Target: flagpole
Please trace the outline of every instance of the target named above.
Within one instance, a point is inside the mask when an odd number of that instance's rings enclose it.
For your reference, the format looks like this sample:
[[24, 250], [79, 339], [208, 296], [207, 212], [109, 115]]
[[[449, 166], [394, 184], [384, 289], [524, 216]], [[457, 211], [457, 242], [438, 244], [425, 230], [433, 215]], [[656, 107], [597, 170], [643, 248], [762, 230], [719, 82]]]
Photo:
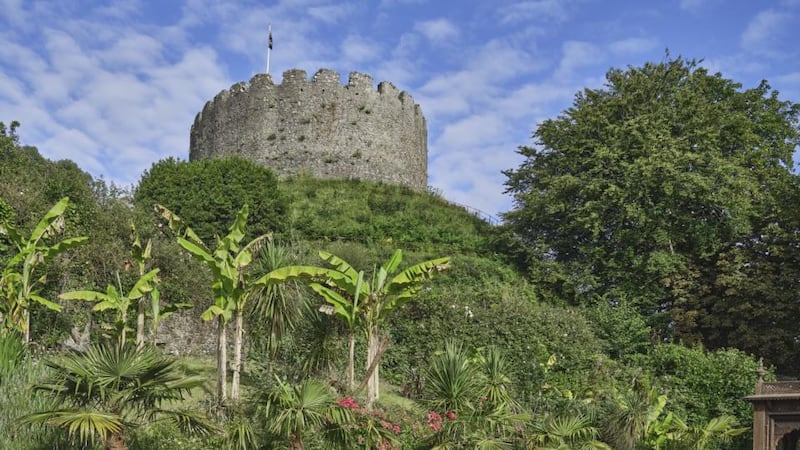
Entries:
[[270, 72], [270, 58], [273, 45], [272, 38], [271, 24], [269, 24], [268, 29], [268, 49], [267, 56], [266, 73], [269, 74]]

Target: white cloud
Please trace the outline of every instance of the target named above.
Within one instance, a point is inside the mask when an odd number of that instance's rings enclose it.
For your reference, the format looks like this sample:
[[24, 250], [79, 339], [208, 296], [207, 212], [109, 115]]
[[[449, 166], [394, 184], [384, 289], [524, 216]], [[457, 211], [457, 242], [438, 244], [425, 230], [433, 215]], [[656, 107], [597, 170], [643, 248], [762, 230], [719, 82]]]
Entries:
[[744, 49], [753, 53], [760, 54], [767, 56], [776, 56], [780, 54], [777, 49], [786, 27], [791, 24], [793, 19], [791, 14], [785, 12], [769, 9], [759, 13], [750, 21], [741, 37], [741, 44]]
[[[0, 100], [4, 100], [14, 102], [23, 102], [25, 98], [25, 86], [18, 80], [7, 75], [6, 73], [0, 72]], [[6, 118], [1, 118], [0, 120], [6, 120]]]
[[562, 46], [562, 57], [555, 74], [556, 78], [568, 78], [572, 76], [577, 69], [594, 65], [603, 60], [604, 56], [601, 48], [594, 44], [588, 42], [578, 41], [565, 41]]
[[99, 52], [99, 56], [102, 60], [104, 64], [111, 65], [126, 70], [141, 70], [151, 66], [155, 63], [159, 62], [162, 56], [163, 47], [163, 43], [151, 36], [132, 32], [128, 32], [106, 50]]
[[354, 64], [359, 64], [377, 59], [381, 54], [381, 47], [373, 41], [362, 36], [348, 35], [341, 44], [342, 57], [343, 56], [345, 60], [352, 62]]
[[459, 36], [459, 28], [447, 19], [436, 19], [433, 20], [418, 22], [414, 25], [414, 29], [424, 35], [433, 45], [439, 45], [456, 38]]
[[471, 147], [479, 147], [503, 141], [510, 131], [509, 127], [510, 125], [500, 114], [488, 112], [483, 114], [473, 115], [457, 121], [445, 127], [443, 131], [435, 143], [434, 147], [438, 148], [442, 147], [456, 149], [467, 149]]
[[610, 51], [615, 54], [624, 56], [644, 53], [654, 49], [658, 45], [658, 41], [653, 38], [629, 38], [626, 39], [615, 41], [608, 45]]
[[341, 22], [349, 16], [351, 15], [354, 9], [353, 5], [345, 4], [336, 4], [332, 5], [327, 5], [311, 7], [307, 9], [308, 14], [312, 17], [322, 22], [332, 24]]
[[499, 8], [498, 11], [501, 23], [512, 23], [541, 20], [544, 21], [548, 20], [565, 21], [569, 16], [569, 7], [570, 2], [567, 0], [534, 0], [532, 1], [523, 1], [515, 3]]

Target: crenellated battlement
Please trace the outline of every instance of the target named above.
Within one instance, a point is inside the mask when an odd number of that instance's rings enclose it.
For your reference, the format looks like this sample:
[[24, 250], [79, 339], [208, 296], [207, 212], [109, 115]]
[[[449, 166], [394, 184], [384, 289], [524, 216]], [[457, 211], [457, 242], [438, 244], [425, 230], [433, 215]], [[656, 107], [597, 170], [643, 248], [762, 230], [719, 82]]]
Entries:
[[322, 178], [354, 178], [406, 185], [419, 190], [427, 189], [427, 137], [426, 124], [420, 108], [409, 94], [384, 81], [375, 86], [372, 76], [355, 72], [351, 73], [344, 85], [338, 72], [321, 68], [309, 79], [305, 70], [294, 69], [284, 72], [281, 84], [275, 84], [269, 74], [257, 74], [248, 82], [236, 83], [210, 100], [196, 117], [191, 129], [190, 160], [208, 157], [241, 156], [271, 167], [283, 178], [303, 173]]

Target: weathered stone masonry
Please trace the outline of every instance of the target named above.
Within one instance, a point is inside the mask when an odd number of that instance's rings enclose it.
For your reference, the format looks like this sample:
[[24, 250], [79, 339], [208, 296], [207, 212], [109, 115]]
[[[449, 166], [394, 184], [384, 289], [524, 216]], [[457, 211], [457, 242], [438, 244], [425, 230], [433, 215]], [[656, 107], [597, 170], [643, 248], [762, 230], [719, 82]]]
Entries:
[[191, 129], [190, 161], [206, 157], [241, 156], [273, 168], [280, 177], [288, 177], [303, 174], [321, 178], [360, 179], [405, 185], [418, 190], [427, 189], [427, 133], [425, 120], [420, 108], [408, 93], [400, 91], [389, 82], [381, 82], [375, 91], [370, 75], [351, 73], [347, 84], [342, 86], [338, 72], [321, 69], [309, 81], [304, 70], [290, 70], [284, 73], [282, 83], [276, 86], [269, 74], [258, 74], [247, 83], [238, 83], [219, 93], [197, 116]]

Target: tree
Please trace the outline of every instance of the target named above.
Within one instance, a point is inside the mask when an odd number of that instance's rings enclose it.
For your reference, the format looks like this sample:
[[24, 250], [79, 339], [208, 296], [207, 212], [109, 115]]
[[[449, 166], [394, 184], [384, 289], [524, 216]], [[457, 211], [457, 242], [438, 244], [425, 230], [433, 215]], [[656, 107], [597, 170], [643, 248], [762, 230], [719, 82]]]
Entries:
[[[434, 409], [428, 416], [429, 424], [435, 432], [426, 442], [434, 448], [440, 449], [455, 448], [514, 448], [512, 444], [530, 416], [518, 412], [518, 405], [512, 399], [508, 391], [510, 380], [507, 375], [507, 363], [499, 348], [491, 346], [481, 351], [466, 351], [459, 342], [448, 340], [445, 344], [445, 350], [434, 355], [428, 367], [424, 372], [426, 401]], [[436, 411], [442, 411], [446, 421]]]
[[675, 320], [675, 336], [686, 344], [699, 343], [710, 349], [736, 348], [748, 353], [762, 356], [781, 373], [792, 374], [800, 370], [800, 334], [795, 321], [800, 313], [800, 304], [797, 300], [800, 276], [800, 247], [797, 242], [800, 228], [800, 178], [793, 176], [790, 182], [783, 184], [770, 205], [764, 207], [765, 213], [755, 221], [752, 233], [727, 250], [716, 255], [712, 263], [700, 272], [701, 283], [697, 283], [691, 293], [673, 309], [672, 316]]
[[592, 426], [588, 417], [582, 415], [564, 416], [565, 417], [545, 416], [533, 424], [530, 440], [533, 449], [546, 450], [611, 450], [610, 446], [596, 439], [599, 430]]
[[329, 304], [333, 307], [332, 313], [346, 321], [350, 330], [349, 347], [348, 377], [352, 387], [354, 368], [354, 330], [359, 326], [366, 334], [367, 339], [366, 378], [368, 408], [378, 398], [379, 384], [379, 364], [382, 353], [386, 350], [386, 344], [380, 333], [380, 329], [391, 312], [414, 299], [424, 283], [449, 266], [449, 257], [435, 259], [416, 264], [398, 273], [399, 266], [402, 261], [402, 251], [398, 250], [373, 274], [371, 281], [367, 282], [362, 271], [357, 271], [346, 261], [328, 252], [320, 251], [318, 256], [334, 268], [307, 266], [288, 266], [272, 271], [254, 282], [266, 286], [292, 281], [300, 281], [306, 283]]
[[73, 352], [61, 358], [47, 361], [52, 373], [35, 388], [52, 395], [57, 403], [53, 409], [27, 415], [20, 418], [22, 423], [43, 423], [66, 430], [71, 437], [75, 437], [84, 442], [93, 442], [98, 438], [108, 450], [124, 450], [126, 431], [142, 424], [158, 420], [160, 416], [173, 420], [182, 431], [189, 432], [207, 433], [217, 429], [200, 414], [169, 408], [173, 402], [182, 400], [194, 388], [201, 386], [205, 383], [205, 376], [188, 376], [175, 365], [175, 361], [161, 356], [155, 349], [145, 348], [140, 349], [129, 345], [92, 345], [85, 353]]
[[800, 141], [797, 125], [800, 106], [780, 99], [764, 81], [754, 89], [741, 90], [741, 85], [716, 74], [710, 75], [697, 61], [667, 58], [664, 62], [608, 71], [604, 89], [587, 89], [577, 94], [573, 105], [556, 118], [544, 121], [534, 133], [536, 146], [519, 148], [525, 159], [517, 169], [505, 171], [507, 191], [514, 196], [515, 208], [504, 217], [527, 248], [530, 274], [548, 296], [581, 304], [607, 302], [614, 305], [631, 303], [648, 315], [669, 312], [674, 305], [689, 304], [696, 310], [699, 299], [692, 297], [692, 287], [700, 283], [701, 269], [712, 270], [715, 256], [758, 234], [753, 221], [776, 203], [777, 188], [792, 179], [792, 153]]
[[287, 439], [292, 450], [303, 450], [305, 446], [304, 440], [307, 435], [316, 432], [321, 432], [328, 425], [340, 425], [352, 421], [349, 411], [336, 405], [329, 386], [319, 380], [307, 379], [296, 385], [293, 385], [276, 378], [276, 383], [271, 389], [264, 392], [258, 399], [257, 417], [263, 419], [269, 432], [283, 439]]
[[243, 246], [240, 245], [245, 236], [245, 230], [249, 209], [247, 203], [239, 211], [226, 236], [217, 239], [217, 246], [212, 252], [191, 229], [185, 225], [182, 219], [161, 205], [156, 207], [168, 222], [170, 229], [179, 231], [178, 243], [195, 258], [203, 263], [211, 270], [213, 278], [212, 287], [214, 302], [202, 315], [203, 320], [218, 319], [217, 373], [218, 377], [217, 392], [219, 401], [224, 403], [227, 398], [227, 356], [226, 329], [229, 321], [233, 316], [235, 320], [234, 353], [231, 398], [238, 401], [241, 364], [244, 310], [246, 303], [256, 286], [245, 273], [245, 269], [253, 261], [253, 255], [270, 235], [261, 235]]
[[[249, 331], [249, 336], [252, 341], [260, 340], [267, 350], [270, 357], [275, 357], [281, 341], [290, 330], [294, 329], [309, 305], [305, 297], [296, 290], [287, 289], [286, 284], [261, 286], [254, 289], [251, 296], [253, 300], [250, 304], [248, 319], [250, 324]], [[270, 237], [257, 256], [253, 265], [254, 272], [263, 274], [287, 265], [290, 261], [291, 255], [288, 247], [277, 243]]]
[[234, 214], [247, 204], [249, 208], [248, 236], [256, 236], [281, 230], [285, 222], [284, 217], [287, 206], [286, 200], [278, 188], [278, 181], [270, 169], [240, 158], [208, 159], [190, 162], [170, 158], [157, 162], [143, 174], [134, 195], [136, 205], [150, 212], [156, 203], [164, 206], [190, 224], [199, 238], [208, 246], [214, 245], [216, 235], [223, 235], [234, 218]]
[[0, 290], [2, 294], [2, 303], [0, 303], [0, 317], [3, 321], [1, 332], [5, 333], [12, 330], [21, 332], [25, 343], [30, 342], [30, 303], [34, 302], [56, 311], [61, 310], [61, 306], [39, 295], [38, 287], [45, 282], [45, 277], [36, 278], [35, 274], [37, 267], [51, 260], [61, 253], [70, 249], [87, 240], [86, 237], [67, 238], [51, 245], [45, 244], [44, 240], [64, 231], [64, 215], [70, 200], [66, 197], [55, 204], [38, 223], [28, 237], [22, 236], [10, 223], [0, 223], [0, 234], [7, 236], [16, 247], [17, 253], [7, 262], [0, 278]]
[[[132, 252], [132, 256], [137, 265], [139, 277], [145, 276], [147, 262], [151, 259], [152, 245], [152, 240], [148, 239], [146, 244], [143, 246], [134, 224], [131, 224]], [[138, 347], [144, 346], [145, 320], [145, 304], [148, 297], [147, 293], [137, 300], [137, 316], [136, 343]], [[149, 294], [159, 298], [160, 296], [156, 286], [153, 286]], [[153, 311], [158, 315], [158, 307]], [[158, 320], [157, 316], [152, 318], [154, 321]], [[156, 324], [153, 331], [158, 329]]]

